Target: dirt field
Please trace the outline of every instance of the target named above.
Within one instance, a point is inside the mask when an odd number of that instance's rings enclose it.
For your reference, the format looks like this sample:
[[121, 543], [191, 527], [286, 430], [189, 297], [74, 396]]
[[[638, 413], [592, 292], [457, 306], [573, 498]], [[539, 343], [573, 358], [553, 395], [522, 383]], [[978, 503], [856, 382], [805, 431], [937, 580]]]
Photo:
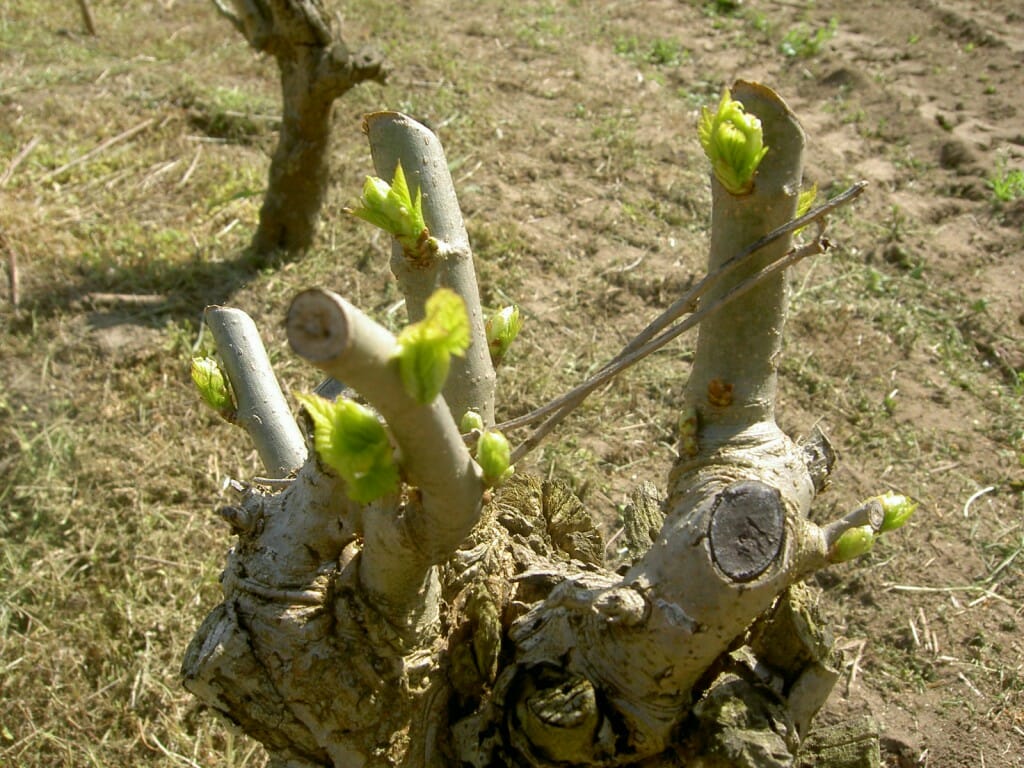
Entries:
[[[796, 269], [779, 410], [781, 426], [798, 437], [819, 424], [841, 452], [832, 487], [817, 503], [822, 517], [848, 510], [865, 497], [893, 488], [922, 501], [914, 522], [862, 560], [819, 576], [847, 665], [823, 719], [870, 714], [882, 725], [887, 766], [946, 768], [1024, 766], [1024, 110], [1024, 13], [1018, 0], [891, 0], [771, 2], [405, 0], [346, 3], [342, 13], [348, 42], [374, 41], [386, 50], [395, 71], [388, 87], [363, 86], [338, 102], [334, 183], [318, 247], [305, 258], [272, 268], [254, 266], [244, 253], [255, 223], [279, 111], [274, 65], [256, 57], [206, 0], [93, 1], [98, 37], [84, 35], [76, 4], [51, 0], [0, 4], [0, 256], [4, 287], [0, 307], [0, 764], [15, 766], [261, 765], [260, 752], [195, 707], [176, 679], [183, 648], [217, 595], [217, 576], [230, 538], [209, 513], [226, 499], [225, 477], [247, 479], [258, 469], [246, 439], [201, 410], [187, 380], [190, 355], [211, 348], [199, 322], [205, 304], [230, 302], [256, 317], [286, 390], [309, 389], [318, 378], [288, 352], [280, 323], [292, 294], [311, 285], [333, 288], [392, 325], [401, 323], [382, 238], [342, 213], [372, 166], [358, 126], [363, 112], [385, 108], [406, 111], [434, 127], [445, 143], [477, 256], [485, 304], [521, 303], [527, 326], [501, 377], [501, 415], [513, 416], [559, 393], [601, 364], [703, 271], [710, 194], [694, 127], [698, 110], [736, 78], [763, 81], [786, 97], [809, 133], [806, 178], [831, 195], [862, 178], [871, 182], [867, 194], [830, 224], [833, 251]], [[533, 459], [530, 469], [567, 478], [612, 532], [625, 495], [643, 478], [662, 484], [672, 457], [674, 415], [695, 337], [686, 337], [595, 396]]]

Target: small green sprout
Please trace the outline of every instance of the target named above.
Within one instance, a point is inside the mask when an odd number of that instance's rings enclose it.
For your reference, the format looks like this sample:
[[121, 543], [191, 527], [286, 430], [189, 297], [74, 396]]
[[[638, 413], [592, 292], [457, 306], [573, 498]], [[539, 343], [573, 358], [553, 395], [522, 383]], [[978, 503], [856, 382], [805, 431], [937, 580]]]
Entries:
[[681, 410], [678, 426], [680, 453], [691, 458], [697, 456], [699, 452], [699, 416], [697, 410], [694, 406], [686, 406]]
[[298, 394], [298, 398], [312, 419], [314, 427], [314, 445], [321, 461], [345, 480], [347, 496], [357, 503], [368, 503], [399, 490], [399, 471], [394, 459], [392, 446], [383, 426], [373, 411], [351, 400], [340, 398], [334, 402], [318, 396]]
[[901, 528], [913, 514], [917, 508], [918, 504], [904, 495], [889, 492], [877, 498], [884, 511], [884, 519], [878, 533], [891, 531]]
[[421, 190], [418, 190], [413, 200], [400, 161], [396, 167], [393, 180], [390, 184], [379, 177], [366, 177], [358, 208], [345, 208], [346, 211], [384, 230], [396, 238], [407, 255], [419, 257], [430, 235], [423, 216]]
[[752, 192], [755, 172], [769, 149], [763, 145], [763, 132], [760, 120], [755, 116], [746, 113], [742, 104], [731, 98], [730, 90], [725, 89], [716, 112], [704, 107], [699, 121], [698, 130], [701, 144], [712, 165], [715, 176], [728, 192], [734, 195], [743, 195]]
[[[801, 190], [798, 197], [797, 207], [794, 218], [799, 218], [810, 211], [818, 195], [818, 186], [815, 181], [809, 188]], [[794, 238], [803, 232], [806, 227], [801, 227], [793, 231]]]
[[234, 422], [236, 414], [236, 408], [229, 384], [219, 364], [214, 358], [208, 357], [200, 358], [196, 357], [191, 360], [191, 377], [203, 401], [227, 421]]
[[484, 422], [482, 417], [476, 410], [467, 410], [463, 415], [460, 421], [460, 433], [467, 434], [476, 431], [484, 431]]
[[405, 328], [398, 336], [398, 350], [395, 355], [398, 363], [402, 381], [407, 394], [422, 404], [429, 404], [442, 390], [448, 375], [452, 355], [462, 356], [470, 343], [470, 329], [468, 315], [463, 300], [453, 290], [442, 288], [434, 292], [425, 304], [426, 315], [424, 319]]
[[830, 561], [834, 563], [845, 562], [867, 553], [872, 549], [876, 536], [871, 526], [858, 526], [847, 530], [832, 544], [829, 555]]
[[478, 442], [476, 452], [476, 460], [483, 471], [484, 481], [487, 486], [492, 487], [497, 486], [503, 483], [514, 474], [514, 467], [510, 465], [511, 449], [508, 440], [499, 430], [488, 430], [483, 433]]
[[522, 321], [519, 309], [515, 304], [503, 308], [491, 316], [485, 323], [485, 331], [493, 366], [499, 366], [522, 327]]

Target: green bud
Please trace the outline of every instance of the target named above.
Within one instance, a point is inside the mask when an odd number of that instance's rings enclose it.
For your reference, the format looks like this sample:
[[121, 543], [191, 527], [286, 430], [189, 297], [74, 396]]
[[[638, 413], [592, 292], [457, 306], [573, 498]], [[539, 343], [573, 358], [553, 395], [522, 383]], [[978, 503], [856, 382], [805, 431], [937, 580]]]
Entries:
[[903, 526], [916, 510], [918, 504], [907, 497], [902, 495], [889, 492], [877, 498], [882, 505], [885, 514], [879, 533], [895, 530]]
[[714, 174], [727, 191], [734, 195], [748, 194], [752, 190], [755, 172], [769, 149], [763, 145], [763, 132], [760, 120], [756, 116], [747, 114], [742, 104], [732, 99], [729, 90], [725, 88], [716, 113], [704, 107], [698, 125], [699, 138], [706, 155], [711, 162]]
[[509, 478], [514, 472], [514, 467], [510, 466], [511, 449], [508, 440], [500, 431], [490, 430], [483, 433], [478, 442], [476, 452], [476, 460], [483, 471], [485, 484], [492, 487], [499, 485]]
[[216, 360], [210, 357], [191, 359], [191, 378], [204, 402], [227, 421], [234, 421], [236, 410], [229, 384]]
[[680, 453], [689, 457], [695, 457], [699, 452], [699, 414], [694, 406], [686, 406], [681, 411], [678, 425]]
[[399, 475], [391, 444], [385, 429], [373, 411], [353, 401], [343, 398], [334, 402], [318, 396], [299, 394], [298, 398], [309, 414], [314, 424], [314, 445], [321, 462], [335, 471], [345, 481], [347, 494], [354, 502], [365, 503], [399, 491]]
[[[810, 188], [803, 190], [799, 193], [797, 207], [794, 218], [798, 218], [809, 212], [818, 194], [818, 186], [815, 182]], [[802, 227], [793, 231], [794, 236], [799, 235], [806, 227]]]
[[408, 255], [419, 255], [430, 234], [423, 216], [421, 191], [417, 190], [415, 200], [411, 195], [400, 161], [396, 167], [394, 177], [390, 184], [377, 177], [367, 177], [363, 187], [363, 193], [357, 208], [345, 208], [346, 211], [388, 232], [396, 238]]
[[460, 421], [460, 431], [463, 435], [474, 431], [478, 431], [482, 432], [484, 428], [484, 422], [482, 417], [477, 411], [471, 410], [467, 410], [463, 415]]
[[829, 557], [830, 561], [834, 563], [846, 562], [869, 552], [872, 548], [876, 537], [873, 529], [869, 526], [860, 526], [846, 530], [833, 544], [830, 550]]
[[492, 364], [496, 366], [500, 364], [512, 343], [520, 332], [522, 325], [522, 321], [519, 309], [516, 305], [510, 305], [497, 312], [486, 321], [485, 328]]
[[425, 304], [426, 315], [424, 319], [407, 327], [398, 335], [398, 349], [395, 355], [403, 384], [407, 394], [422, 404], [430, 403], [443, 389], [450, 367], [451, 355], [462, 356], [470, 344], [470, 329], [468, 315], [463, 300], [453, 290], [442, 288], [434, 292]]

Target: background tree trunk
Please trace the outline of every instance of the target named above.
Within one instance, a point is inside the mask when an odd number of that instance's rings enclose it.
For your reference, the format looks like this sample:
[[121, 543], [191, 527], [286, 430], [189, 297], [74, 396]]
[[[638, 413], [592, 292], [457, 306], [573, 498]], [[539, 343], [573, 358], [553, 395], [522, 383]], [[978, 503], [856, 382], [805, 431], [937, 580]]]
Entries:
[[271, 162], [267, 189], [252, 247], [259, 256], [266, 258], [276, 254], [295, 255], [309, 248], [313, 242], [329, 176], [329, 153], [333, 102], [356, 85], [367, 80], [384, 82], [388, 70], [380, 54], [367, 48], [352, 53], [334, 29], [319, 0], [233, 0], [231, 9], [221, 0], [214, 0], [218, 9], [243, 34], [254, 49], [271, 55], [277, 60], [282, 92], [282, 120], [279, 140]]

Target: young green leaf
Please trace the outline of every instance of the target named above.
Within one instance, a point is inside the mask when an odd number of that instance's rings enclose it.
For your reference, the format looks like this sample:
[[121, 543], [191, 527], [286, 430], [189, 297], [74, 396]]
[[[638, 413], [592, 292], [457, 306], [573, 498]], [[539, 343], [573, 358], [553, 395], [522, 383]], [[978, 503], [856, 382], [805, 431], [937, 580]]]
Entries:
[[829, 557], [830, 561], [834, 563], [845, 562], [865, 554], [872, 549], [876, 536], [871, 526], [859, 526], [847, 530], [835, 541], [830, 550]]
[[443, 389], [450, 367], [451, 355], [462, 356], [471, 341], [469, 318], [463, 301], [452, 289], [440, 288], [426, 302], [424, 319], [407, 327], [398, 335], [398, 350], [395, 356], [398, 362], [400, 375], [407, 394], [422, 404], [430, 403]]
[[913, 514], [918, 506], [916, 502], [902, 495], [889, 492], [877, 498], [884, 509], [884, 519], [878, 533], [895, 530], [903, 526]]
[[218, 363], [213, 357], [191, 359], [191, 378], [204, 402], [227, 421], [234, 421], [236, 410], [229, 384]]
[[412, 197], [400, 161], [396, 167], [394, 177], [391, 184], [377, 177], [366, 177], [358, 207], [344, 210], [386, 231], [395, 237], [408, 255], [418, 255], [429, 237], [422, 210], [422, 195], [420, 190]]
[[488, 430], [483, 433], [478, 441], [476, 453], [476, 460], [483, 471], [484, 482], [487, 486], [494, 487], [506, 481], [514, 472], [514, 467], [510, 466], [511, 449], [508, 440], [499, 430]]
[[500, 365], [512, 343], [522, 328], [522, 321], [519, 309], [515, 304], [503, 308], [494, 314], [486, 321], [485, 326], [486, 337], [488, 341], [491, 360], [494, 366]]
[[727, 191], [734, 195], [748, 194], [752, 190], [756, 171], [769, 149], [763, 145], [763, 132], [761, 122], [756, 116], [747, 114], [740, 102], [732, 99], [729, 89], [725, 89], [717, 110], [713, 112], [705, 107], [702, 112], [698, 125], [699, 138], [706, 155], [711, 162], [714, 174]]
[[334, 402], [318, 396], [299, 394], [298, 398], [312, 419], [314, 427], [314, 445], [321, 461], [345, 480], [347, 496], [358, 503], [366, 503], [389, 494], [396, 493], [399, 487], [398, 468], [394, 461], [392, 447], [384, 428], [373, 411], [353, 401], [342, 398]]

